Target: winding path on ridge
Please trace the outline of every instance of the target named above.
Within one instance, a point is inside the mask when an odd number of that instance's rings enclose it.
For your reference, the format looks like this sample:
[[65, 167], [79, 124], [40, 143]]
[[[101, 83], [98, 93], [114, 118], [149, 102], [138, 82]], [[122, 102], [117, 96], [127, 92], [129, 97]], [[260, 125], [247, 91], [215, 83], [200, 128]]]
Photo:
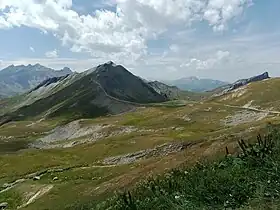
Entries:
[[234, 105], [222, 104], [224, 103], [211, 102], [214, 104], [221, 105], [226, 107], [235, 108], [247, 110], [252, 111], [267, 113], [272, 114], [276, 114], [280, 115], [280, 111], [273, 111], [269, 110], [259, 109], [252, 107], [238, 106]]

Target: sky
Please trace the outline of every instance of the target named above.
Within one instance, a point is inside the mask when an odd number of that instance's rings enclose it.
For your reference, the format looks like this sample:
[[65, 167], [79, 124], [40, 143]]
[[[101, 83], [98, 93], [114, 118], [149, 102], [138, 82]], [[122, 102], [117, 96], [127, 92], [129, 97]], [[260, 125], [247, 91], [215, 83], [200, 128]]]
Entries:
[[124, 66], [133, 73], [144, 78], [165, 80], [193, 76], [230, 81], [248, 77], [268, 71], [271, 76], [280, 76], [280, 0], [274, 0], [0, 0], [0, 69], [9, 65], [32, 64], [38, 63], [52, 68], [59, 69], [67, 66], [76, 71], [81, 72], [97, 65], [111, 60]]

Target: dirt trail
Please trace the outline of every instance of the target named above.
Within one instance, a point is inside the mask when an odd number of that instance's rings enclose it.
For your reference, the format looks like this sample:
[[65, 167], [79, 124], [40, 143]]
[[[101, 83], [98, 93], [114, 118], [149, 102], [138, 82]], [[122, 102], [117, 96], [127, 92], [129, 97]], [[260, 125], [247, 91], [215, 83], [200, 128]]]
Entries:
[[275, 111], [267, 110], [259, 109], [251, 107], [236, 106], [232, 105], [225, 105], [224, 103], [224, 106], [235, 108], [245, 109], [248, 110], [252, 111], [261, 112], [272, 114], [280, 114], [280, 111]]
[[5, 183], [3, 187], [4, 189], [0, 191], [0, 194], [5, 192], [11, 189], [16, 186], [16, 185], [25, 181], [27, 180], [23, 178], [24, 179], [19, 179], [11, 183], [6, 184]]
[[29, 199], [27, 202], [16, 208], [19, 209], [23, 208], [34, 202], [45, 194], [49, 192], [54, 186], [52, 185], [48, 185], [42, 188], [37, 192], [30, 198]]
[[118, 166], [116, 165], [105, 165], [99, 166], [93, 165], [95, 166], [81, 167], [73, 169], [76, 171], [77, 170], [83, 170], [95, 168], [110, 168]]
[[270, 114], [280, 114], [280, 111], [273, 111], [269, 110], [259, 109], [253, 107], [247, 106], [241, 106], [231, 105], [220, 103], [216, 103], [214, 104], [221, 105], [222, 105], [226, 107], [235, 108], [247, 110], [251, 111], [262, 112]]

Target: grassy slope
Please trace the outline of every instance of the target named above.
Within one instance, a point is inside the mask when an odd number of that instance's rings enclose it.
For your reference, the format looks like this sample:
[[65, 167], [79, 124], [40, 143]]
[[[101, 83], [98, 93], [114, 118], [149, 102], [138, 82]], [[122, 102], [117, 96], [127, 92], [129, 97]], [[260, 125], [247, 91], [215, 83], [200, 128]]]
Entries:
[[[268, 138], [263, 139], [254, 145], [245, 148], [241, 154], [237, 157], [230, 156], [216, 162], [208, 164], [199, 164], [192, 168], [174, 170], [162, 176], [150, 180], [141, 184], [132, 193], [127, 193], [118, 196], [98, 206], [84, 206], [84, 209], [115, 209], [126, 210], [149, 209], [238, 209], [279, 209], [280, 205], [280, 185], [279, 183], [280, 175], [278, 171], [280, 167], [280, 134], [275, 132]], [[78, 206], [71, 209], [80, 209], [80, 206]]]
[[[41, 99], [28, 106], [24, 106], [11, 114], [16, 116], [23, 115], [23, 119], [29, 116], [29, 118], [41, 115], [45, 113], [54, 107], [58, 105], [58, 106], [54, 112], [58, 115], [62, 116], [67, 114], [76, 115], [82, 117], [86, 115], [91, 116], [99, 116], [107, 112], [107, 110], [101, 108], [95, 107], [92, 105], [90, 109], [89, 106], [85, 106], [85, 104], [89, 104], [89, 101], [95, 98], [98, 90], [96, 83], [91, 83], [90, 76], [86, 76], [83, 78], [83, 82], [76, 82], [64, 89], [60, 90], [47, 98]], [[84, 86], [82, 90], [81, 85]], [[74, 103], [77, 106], [73, 106]]]
[[220, 97], [214, 99], [215, 101], [226, 104], [234, 105], [243, 106], [247, 104], [252, 101], [251, 107], [252, 106], [256, 106], [265, 109], [272, 109], [278, 111], [280, 110], [280, 101], [279, 94], [280, 82], [280, 78], [272, 78], [274, 79], [270, 79], [258, 82], [254, 82], [233, 92]]
[[[96, 165], [98, 161], [106, 157], [113, 156], [155, 147], [166, 142], [182, 141], [189, 142], [194, 142], [197, 146], [184, 152], [161, 158], [153, 158], [129, 165], [125, 165], [112, 168], [89, 168], [78, 171], [72, 170], [50, 174], [39, 181], [31, 181], [25, 183], [27, 190], [31, 190], [33, 185], [38, 186], [45, 184], [54, 184], [54, 188], [48, 193], [34, 203], [26, 207], [26, 209], [40, 209], [42, 206], [47, 209], [62, 209], [66, 204], [70, 204], [76, 198], [84, 203], [104, 197], [108, 192], [112, 192], [116, 189], [127, 186], [131, 186], [140, 179], [151, 173], [162, 173], [167, 169], [175, 167], [186, 162], [189, 164], [205, 156], [214, 156], [224, 149], [225, 145], [230, 145], [234, 148], [234, 142], [238, 139], [239, 133], [250, 127], [255, 126], [255, 129], [265, 124], [267, 120], [262, 121], [251, 124], [244, 124], [234, 127], [225, 127], [219, 120], [237, 111], [235, 108], [226, 107], [212, 103], [191, 103], [181, 107], [173, 106], [151, 107], [123, 115], [93, 119], [83, 121], [85, 125], [89, 124], [114, 124], [117, 126], [135, 126], [141, 129], [148, 129], [161, 130], [157, 132], [144, 132], [127, 134], [108, 138], [93, 144], [77, 146], [73, 148], [42, 150], [29, 150], [7, 155], [0, 156], [0, 165], [5, 166], [1, 168], [0, 184], [21, 178], [27, 174], [49, 168], [57, 167], [61, 168], [87, 166]], [[22, 122], [10, 123], [1, 128], [0, 133], [3, 137], [9, 135], [17, 137], [17, 133], [14, 133], [14, 126], [17, 126], [18, 135], [29, 136], [32, 129], [40, 134], [40, 132], [49, 130], [60, 121], [45, 122], [43, 121], [31, 127], [25, 127], [31, 122]], [[14, 199], [20, 203], [22, 202], [17, 197], [23, 185], [19, 185], [10, 192], [14, 192]], [[186, 115], [190, 117], [192, 121], [185, 121], [181, 119]], [[172, 129], [165, 129], [172, 127], [180, 127], [180, 130]], [[51, 180], [55, 176], [59, 177], [59, 181]], [[27, 199], [21, 194], [21, 200]], [[7, 196], [6, 192], [0, 196]], [[32, 137], [30, 141], [35, 140]]]
[[[244, 98], [240, 104], [233, 100], [216, 102], [193, 103], [181, 101], [155, 104], [147, 108], [141, 108], [134, 112], [108, 117], [102, 117], [82, 121], [83, 125], [104, 124], [112, 124], [116, 127], [121, 126], [134, 126], [140, 129], [152, 130], [147, 132], [134, 132], [103, 139], [95, 143], [76, 146], [72, 148], [41, 150], [29, 150], [14, 152], [25, 147], [27, 143], [31, 142], [43, 135], [42, 133], [50, 130], [61, 123], [62, 118], [39, 122], [29, 126], [35, 121], [21, 121], [7, 124], [0, 128], [0, 136], [11, 137], [10, 139], [0, 139], [1, 148], [0, 163], [1, 167], [0, 185], [23, 177], [27, 174], [53, 167], [60, 168], [74, 167], [75, 168], [61, 172], [55, 172], [48, 174], [38, 181], [30, 180], [17, 186], [11, 190], [0, 194], [0, 202], [8, 201], [13, 206], [21, 204], [27, 201], [29, 197], [22, 192], [35, 192], [43, 185], [54, 185], [52, 190], [25, 208], [30, 210], [34, 209], [62, 209], [76, 200], [86, 204], [92, 201], [101, 200], [117, 189], [131, 187], [135, 183], [148, 175], [162, 173], [171, 168], [184, 164], [191, 165], [202, 158], [224, 154], [224, 147], [228, 145], [231, 151], [236, 151], [236, 141], [242, 136], [247, 139], [264, 127], [267, 122], [280, 123], [280, 118], [276, 115], [251, 123], [246, 123], [231, 127], [224, 125], [221, 121], [230, 115], [234, 115], [240, 109], [226, 106], [222, 104], [244, 105], [253, 98]], [[152, 148], [163, 143], [176, 141], [193, 142], [194, 146], [183, 152], [164, 157], [146, 159], [136, 163], [108, 168], [90, 168], [93, 165], [99, 165], [98, 161], [102, 160], [107, 157], [134, 152], [144, 149]], [[266, 93], [266, 98], [258, 98], [260, 93], [252, 93], [255, 101], [265, 104], [268, 100], [272, 103], [275, 98]], [[274, 94], [272, 87], [277, 87], [277, 80], [271, 80], [271, 95]], [[262, 85], [264, 82], [251, 84], [248, 88], [260, 88], [257, 84]], [[4, 151], [13, 153], [3, 155]], [[191, 120], [183, 120], [184, 116]], [[88, 166], [89, 168], [80, 168], [82, 166]], [[52, 180], [57, 176], [58, 180]], [[247, 92], [248, 97], [252, 95]]]

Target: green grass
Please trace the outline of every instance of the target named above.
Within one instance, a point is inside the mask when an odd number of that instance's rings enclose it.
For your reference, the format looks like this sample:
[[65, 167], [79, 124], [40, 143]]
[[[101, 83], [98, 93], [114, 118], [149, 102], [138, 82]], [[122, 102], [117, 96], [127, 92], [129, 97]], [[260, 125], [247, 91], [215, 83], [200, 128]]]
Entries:
[[148, 104], [148, 106], [155, 107], [162, 107], [173, 108], [182, 107], [191, 102], [184, 100], [171, 100], [173, 101], [169, 101], [161, 103]]
[[[102, 187], [102, 183], [106, 182], [124, 173], [128, 173], [130, 169], [130, 165], [124, 165], [111, 168], [99, 168], [77, 169], [70, 170], [62, 172], [56, 172], [45, 175], [38, 183], [43, 184], [53, 184], [54, 188], [42, 199], [38, 200], [27, 208], [30, 210], [35, 210], [40, 209], [43, 205], [46, 209], [57, 210], [61, 210], [66, 206], [78, 200], [81, 202], [88, 202], [96, 199], [100, 196], [97, 190], [102, 190], [107, 191], [106, 186]], [[58, 177], [58, 180], [53, 181], [53, 177]], [[96, 187], [100, 186], [100, 188]]]
[[0, 131], [0, 135], [1, 137], [5, 137], [4, 139], [0, 139], [0, 154], [14, 153], [21, 150], [29, 148], [28, 147], [29, 143], [45, 135], [44, 133], [51, 130], [52, 129], [60, 123], [60, 121], [56, 120], [50, 120], [48, 121], [41, 122], [27, 121], [11, 122], [6, 124], [1, 127]]
[[20, 194], [21, 193], [19, 193], [14, 190], [11, 190], [4, 193], [1, 193], [0, 196], [0, 203], [5, 202], [9, 203], [8, 204], [8, 209], [17, 209], [17, 206], [21, 206], [20, 205], [22, 201], [22, 198]]
[[[164, 108], [149, 108], [130, 113], [120, 116], [106, 117], [86, 120], [81, 123], [85, 126], [93, 124], [116, 124], [111, 129], [121, 126], [135, 126], [140, 129], [150, 129], [155, 130], [163, 128], [163, 130], [155, 132], [133, 132], [129, 134], [123, 134], [101, 140], [91, 144], [80, 145], [72, 148], [62, 148], [46, 150], [29, 150], [9, 155], [4, 155], [0, 156], [0, 164], [5, 166], [1, 171], [0, 178], [9, 177], [11, 179], [18, 178], [23, 175], [47, 168], [61, 166], [90, 165], [109, 156], [114, 156], [134, 152], [145, 149], [152, 148], [163, 143], [178, 141], [192, 142], [200, 140], [207, 141], [208, 138], [215, 138], [222, 135], [243, 131], [252, 125], [241, 125], [234, 128], [225, 128], [219, 121], [235, 110], [227, 107], [225, 112], [217, 112], [218, 109], [225, 108], [222, 106], [205, 104], [199, 105], [192, 107], [183, 107], [174, 109]], [[25, 147], [28, 142], [40, 137], [40, 133], [51, 129], [56, 125], [60, 123], [61, 119], [52, 121], [43, 121], [37, 124], [33, 127], [27, 127], [31, 122], [27, 121], [5, 124], [0, 130], [0, 135], [6, 136], [13, 135], [15, 140], [4, 143], [0, 140], [1, 149], [7, 152], [7, 147], [11, 147], [14, 151]], [[189, 115], [192, 121], [186, 122], [179, 118], [183, 115]], [[211, 106], [213, 111], [209, 112], [202, 110]], [[169, 129], [174, 126], [181, 128], [183, 130], [177, 130]], [[260, 125], [263, 122], [255, 122]], [[35, 131], [37, 134], [33, 136]]]
[[[249, 124], [244, 124], [233, 127], [226, 127], [219, 121], [237, 110], [236, 109], [213, 103], [197, 103], [175, 108], [165, 107], [150, 107], [121, 115], [108, 117], [101, 117], [81, 121], [82, 127], [93, 125], [113, 125], [103, 130], [106, 134], [115, 131], [123, 127], [132, 126], [142, 130], [142, 131], [116, 135], [112, 137], [103, 138], [96, 142], [77, 146], [70, 148], [62, 148], [43, 150], [30, 149], [0, 156], [1, 171], [0, 176], [0, 185], [23, 177], [27, 174], [50, 168], [63, 168], [96, 165], [105, 158], [139, 151], [145, 149], [153, 148], [158, 145], [177, 141], [184, 142], [194, 142], [194, 148], [187, 149], [185, 153], [176, 154], [164, 157], [154, 157], [137, 162], [132, 170], [129, 165], [107, 169], [88, 169], [79, 171], [71, 170], [60, 173], [54, 173], [46, 175], [40, 181], [20, 184], [14, 189], [16, 193], [22, 186], [32, 184], [39, 185], [54, 184], [53, 189], [45, 195], [26, 208], [31, 210], [44, 209], [62, 209], [67, 204], [70, 210], [72, 203], [78, 202], [77, 207], [89, 208], [88, 202], [92, 206], [109, 196], [113, 194], [114, 190], [125, 187], [133, 187], [136, 182], [145, 178], [150, 173], [161, 173], [180, 164], [185, 162], [189, 163], [202, 157], [206, 150], [208, 156], [215, 155], [218, 149], [212, 147], [213, 142], [218, 147], [226, 142], [233, 143], [240, 132], [244, 132], [245, 139], [254, 133], [245, 130], [251, 127], [263, 125], [266, 121], [260, 121]], [[0, 136], [12, 136], [24, 142], [25, 138], [31, 141], [40, 137], [41, 133], [48, 131], [63, 122], [63, 117], [39, 122], [33, 126], [28, 126], [32, 121], [21, 121], [4, 125], [0, 130]], [[181, 120], [186, 115], [190, 117], [191, 121]], [[56, 181], [52, 180], [55, 176], [60, 178]], [[279, 118], [275, 118], [275, 123], [279, 123]], [[32, 190], [27, 187], [26, 192]], [[101, 176], [103, 179], [94, 179]], [[16, 141], [10, 141], [15, 143], [12, 147], [16, 145]], [[212, 107], [211, 111], [206, 109]], [[99, 190], [95, 191], [99, 186]]]
[[280, 202], [280, 146], [280, 136], [279, 132], [275, 130], [262, 140], [258, 139], [258, 143], [247, 145], [241, 144], [242, 152], [239, 156], [227, 156], [219, 161], [212, 163], [200, 163], [192, 168], [186, 168], [176, 169], [164, 175], [153, 178], [141, 183], [131, 192], [121, 193], [97, 205], [93, 202], [88, 204], [78, 205], [73, 205], [71, 209], [95, 209], [134, 210], [151, 209], [155, 210], [174, 209], [182, 210], [197, 209], [251, 209], [257, 206], [261, 209], [269, 209], [274, 206], [277, 210]]
[[[213, 100], [219, 102], [232, 105], [241, 106], [242, 106], [252, 101], [253, 101], [251, 105], [254, 107], [254, 106], [259, 107], [263, 109], [273, 108], [273, 110], [280, 110], [280, 96], [279, 98], [280, 79], [278, 78], [275, 78], [271, 79], [258, 82], [254, 82], [244, 87], [244, 93], [243, 90], [238, 90], [237, 88], [237, 92], [232, 92], [225, 95], [217, 98], [213, 98]], [[243, 94], [236, 96], [238, 92]]]

